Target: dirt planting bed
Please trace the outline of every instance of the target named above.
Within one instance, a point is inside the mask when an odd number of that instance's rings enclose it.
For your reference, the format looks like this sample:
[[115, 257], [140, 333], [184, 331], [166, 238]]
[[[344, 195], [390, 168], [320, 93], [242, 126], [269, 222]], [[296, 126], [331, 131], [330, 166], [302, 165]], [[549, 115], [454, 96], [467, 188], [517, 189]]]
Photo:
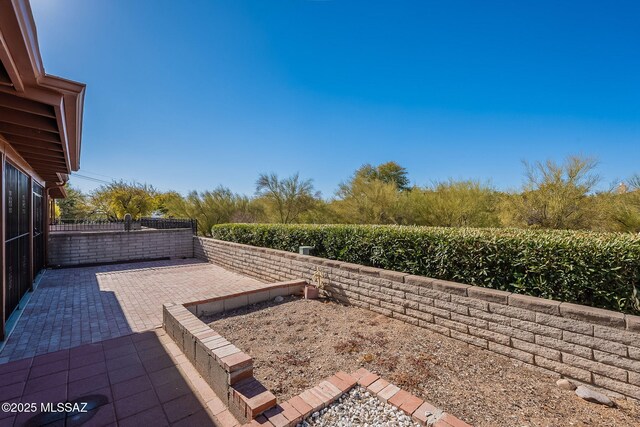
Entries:
[[507, 358], [412, 325], [365, 310], [332, 302], [286, 297], [282, 303], [267, 302], [202, 319], [214, 329], [254, 358], [255, 376], [283, 401], [311, 387], [340, 370], [351, 372], [364, 367], [465, 421], [478, 426], [640, 426], [640, 403], [616, 398], [617, 409], [584, 402], [571, 391], [559, 389], [555, 384], [555, 379]]

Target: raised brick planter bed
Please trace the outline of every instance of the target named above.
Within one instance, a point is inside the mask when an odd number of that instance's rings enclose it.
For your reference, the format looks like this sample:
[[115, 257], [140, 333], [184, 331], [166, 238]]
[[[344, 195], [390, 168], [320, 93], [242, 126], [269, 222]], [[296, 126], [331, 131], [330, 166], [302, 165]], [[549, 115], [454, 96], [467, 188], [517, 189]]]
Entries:
[[276, 397], [253, 376], [253, 359], [201, 321], [195, 314], [214, 314], [284, 295], [301, 294], [306, 281], [295, 280], [275, 284], [261, 289], [200, 301], [185, 303], [169, 303], [163, 305], [163, 326], [168, 335], [172, 338], [187, 358], [227, 407], [234, 417], [243, 423], [249, 422], [260, 414], [276, 405]]
[[[307, 281], [295, 280], [275, 284], [257, 290], [204, 300], [184, 303], [168, 303], [163, 305], [163, 327], [184, 355], [238, 421], [249, 426], [285, 427], [294, 426], [312, 413], [328, 406], [358, 383], [382, 400], [396, 406], [412, 417], [415, 421], [424, 424], [437, 421], [437, 427], [468, 426], [456, 418], [437, 410], [431, 405], [362, 368], [350, 375], [343, 372], [339, 372], [310, 389], [278, 405], [274, 394], [253, 377], [253, 359], [200, 320], [196, 315], [210, 315], [286, 295], [301, 294]], [[445, 424], [445, 418], [452, 420], [449, 424]]]

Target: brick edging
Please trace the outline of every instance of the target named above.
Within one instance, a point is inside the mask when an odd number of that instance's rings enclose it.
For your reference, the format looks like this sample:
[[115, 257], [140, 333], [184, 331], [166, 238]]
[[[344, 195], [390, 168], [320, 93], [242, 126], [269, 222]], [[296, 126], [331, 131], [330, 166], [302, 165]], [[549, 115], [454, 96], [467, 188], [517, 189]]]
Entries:
[[273, 291], [279, 289], [288, 289], [292, 287], [304, 286], [307, 282], [304, 280], [299, 279], [297, 280], [291, 280], [274, 283], [264, 287], [249, 290], [227, 295], [216, 297], [208, 298], [204, 300], [199, 300], [181, 303], [185, 307], [189, 307], [218, 301], [237, 297], [246, 296], [262, 293], [268, 291]]
[[382, 401], [396, 407], [412, 418], [413, 421], [423, 426], [446, 427], [472, 427], [463, 421], [387, 381], [372, 373], [364, 368], [360, 368], [350, 375], [342, 371], [322, 381], [318, 385], [295, 396], [266, 411], [255, 419], [245, 425], [245, 427], [291, 427], [295, 426], [311, 414], [330, 405], [358, 384]]

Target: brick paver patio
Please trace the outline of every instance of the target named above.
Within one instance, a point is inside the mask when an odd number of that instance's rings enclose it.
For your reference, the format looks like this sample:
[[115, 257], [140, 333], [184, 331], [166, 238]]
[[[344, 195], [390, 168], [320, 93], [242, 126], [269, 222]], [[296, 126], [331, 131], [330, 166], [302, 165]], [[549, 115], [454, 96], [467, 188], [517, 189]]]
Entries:
[[[156, 329], [46, 354], [0, 365], [0, 402], [7, 403], [35, 405], [27, 411], [17, 408], [4, 408], [0, 413], [0, 426], [144, 426], [204, 426], [229, 427], [237, 425], [235, 418], [162, 329]], [[77, 411], [69, 413], [42, 410], [41, 404], [55, 404], [60, 402], [89, 403], [84, 412]]]
[[155, 328], [162, 324], [162, 304], [168, 302], [183, 302], [209, 298], [265, 286], [257, 280], [228, 271], [218, 266], [193, 259], [188, 259], [53, 270], [47, 270], [0, 355], [0, 363], [16, 360], [118, 337]]

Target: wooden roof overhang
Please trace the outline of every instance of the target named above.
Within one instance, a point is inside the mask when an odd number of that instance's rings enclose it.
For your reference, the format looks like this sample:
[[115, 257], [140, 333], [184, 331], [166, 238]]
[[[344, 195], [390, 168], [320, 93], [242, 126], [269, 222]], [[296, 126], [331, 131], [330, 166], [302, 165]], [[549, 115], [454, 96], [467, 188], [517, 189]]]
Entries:
[[[47, 188], [61, 187], [68, 179], [70, 173], [79, 169], [83, 110], [85, 89], [84, 84], [45, 74], [39, 50], [36, 29], [28, 0], [0, 0], [0, 133], [46, 183]], [[65, 191], [50, 191], [51, 195], [63, 196]]]

